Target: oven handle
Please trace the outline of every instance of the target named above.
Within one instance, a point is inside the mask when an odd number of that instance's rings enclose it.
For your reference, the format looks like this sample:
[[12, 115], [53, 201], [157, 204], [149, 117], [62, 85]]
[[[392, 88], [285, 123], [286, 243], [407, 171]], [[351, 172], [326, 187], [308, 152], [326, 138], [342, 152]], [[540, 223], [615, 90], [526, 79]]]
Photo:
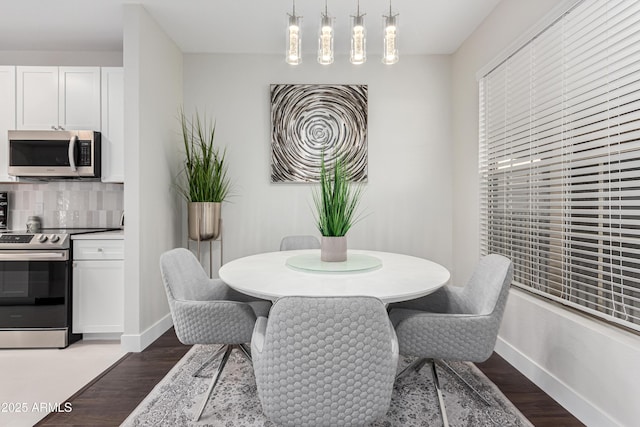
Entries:
[[51, 251], [47, 252], [25, 251], [14, 251], [8, 252], [0, 252], [0, 261], [64, 261], [68, 260], [68, 251]]

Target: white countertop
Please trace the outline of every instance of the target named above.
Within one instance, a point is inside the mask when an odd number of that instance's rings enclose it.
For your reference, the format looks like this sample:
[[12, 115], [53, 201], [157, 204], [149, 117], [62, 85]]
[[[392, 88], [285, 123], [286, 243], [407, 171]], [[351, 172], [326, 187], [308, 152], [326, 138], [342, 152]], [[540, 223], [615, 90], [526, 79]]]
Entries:
[[124, 239], [124, 230], [121, 229], [117, 230], [99, 232], [82, 234], [72, 235], [71, 238], [73, 240], [90, 240], [101, 239], [120, 240]]

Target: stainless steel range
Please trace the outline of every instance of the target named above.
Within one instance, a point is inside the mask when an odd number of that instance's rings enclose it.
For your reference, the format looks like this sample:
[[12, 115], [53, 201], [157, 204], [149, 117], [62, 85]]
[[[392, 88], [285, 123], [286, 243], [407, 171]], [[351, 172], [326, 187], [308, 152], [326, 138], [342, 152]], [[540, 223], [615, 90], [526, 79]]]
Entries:
[[37, 233], [18, 231], [0, 233], [0, 348], [64, 348], [81, 338], [80, 334], [71, 334], [71, 288], [71, 235], [109, 230], [107, 229], [44, 229]]

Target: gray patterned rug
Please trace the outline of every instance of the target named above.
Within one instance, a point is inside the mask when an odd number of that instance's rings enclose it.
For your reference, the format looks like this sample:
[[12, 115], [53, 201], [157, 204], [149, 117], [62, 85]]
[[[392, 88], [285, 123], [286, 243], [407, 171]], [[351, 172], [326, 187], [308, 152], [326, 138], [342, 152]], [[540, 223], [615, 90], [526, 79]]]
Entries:
[[[121, 426], [253, 426], [276, 427], [264, 417], [256, 390], [255, 378], [250, 363], [234, 350], [199, 423], [191, 422], [211, 379], [191, 376], [219, 346], [195, 345], [161, 381], [124, 422]], [[488, 406], [467, 389], [465, 385], [445, 369], [438, 369], [450, 426], [533, 426], [506, 398], [489, 379], [471, 363], [449, 363], [457, 372], [479, 391], [482, 396], [493, 405]], [[419, 374], [410, 373], [396, 381], [390, 409], [384, 418], [374, 423], [372, 427], [385, 427], [438, 426], [442, 425], [429, 365], [425, 365]], [[218, 367], [215, 361], [199, 375], [208, 377]], [[400, 368], [407, 366], [411, 359], [401, 358]]]

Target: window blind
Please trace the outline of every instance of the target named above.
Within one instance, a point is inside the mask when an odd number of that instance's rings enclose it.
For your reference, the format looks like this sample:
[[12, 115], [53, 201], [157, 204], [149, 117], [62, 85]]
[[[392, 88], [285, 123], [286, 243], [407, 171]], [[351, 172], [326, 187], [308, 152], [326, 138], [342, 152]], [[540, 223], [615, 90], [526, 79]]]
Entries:
[[482, 78], [479, 83], [480, 103], [480, 241], [482, 254], [501, 253], [514, 261], [514, 285], [640, 332], [640, 48], [640, 2], [629, 0], [590, 0], [581, 2]]

